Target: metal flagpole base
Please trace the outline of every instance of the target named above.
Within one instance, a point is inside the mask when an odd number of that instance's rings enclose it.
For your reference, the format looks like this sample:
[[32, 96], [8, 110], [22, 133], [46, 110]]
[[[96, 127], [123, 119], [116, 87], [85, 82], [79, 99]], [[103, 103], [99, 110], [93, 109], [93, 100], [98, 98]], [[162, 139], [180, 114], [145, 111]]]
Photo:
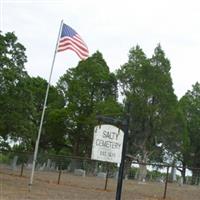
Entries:
[[27, 191], [31, 192], [32, 186], [33, 185], [29, 183], [28, 186], [29, 190]]

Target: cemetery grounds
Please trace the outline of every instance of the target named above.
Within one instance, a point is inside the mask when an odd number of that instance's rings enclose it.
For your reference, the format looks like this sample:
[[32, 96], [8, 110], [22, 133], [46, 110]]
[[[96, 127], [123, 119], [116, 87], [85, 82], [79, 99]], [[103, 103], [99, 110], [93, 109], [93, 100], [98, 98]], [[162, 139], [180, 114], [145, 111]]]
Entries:
[[[0, 200], [99, 200], [108, 200], [115, 199], [116, 188], [117, 184], [117, 180], [114, 178], [109, 178], [107, 184], [107, 189], [105, 190], [105, 177], [89, 176], [76, 176], [72, 173], [62, 171], [61, 177], [58, 185], [58, 179], [59, 175], [58, 171], [36, 171], [34, 178], [34, 182], [29, 192], [29, 186], [28, 186], [30, 174], [30, 170], [24, 169], [22, 177], [20, 174], [20, 169], [12, 170], [5, 168], [1, 165], [0, 172]], [[124, 180], [123, 184], [122, 195], [121, 199], [126, 200], [159, 200], [163, 199], [163, 195], [165, 184], [157, 182], [150, 182], [142, 183], [135, 180]], [[200, 186], [184, 185], [180, 186], [176, 183], [168, 183], [168, 186], [166, 196], [166, 200], [200, 200]]]

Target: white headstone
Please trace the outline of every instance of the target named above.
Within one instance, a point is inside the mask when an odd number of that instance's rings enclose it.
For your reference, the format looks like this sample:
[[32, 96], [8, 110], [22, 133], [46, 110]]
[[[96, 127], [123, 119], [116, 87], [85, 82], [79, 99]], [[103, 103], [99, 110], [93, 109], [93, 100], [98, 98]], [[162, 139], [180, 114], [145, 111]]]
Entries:
[[97, 173], [97, 177], [104, 178], [106, 178], [107, 173], [102, 172], [98, 172], [100, 173]]
[[176, 176], [176, 168], [174, 167], [172, 167], [171, 172], [171, 181], [176, 182], [177, 181]]
[[50, 170], [51, 163], [51, 159], [48, 159], [47, 162], [46, 169], [49, 170]]
[[178, 185], [181, 186], [183, 185], [183, 177], [181, 176], [178, 180]]
[[38, 169], [41, 171], [43, 171], [45, 169], [46, 163], [45, 163]]
[[74, 172], [74, 174], [78, 176], [82, 176], [85, 177], [85, 170], [79, 169], [75, 169]]
[[16, 170], [16, 166], [18, 158], [18, 156], [14, 156], [12, 163], [12, 169], [15, 170]]
[[53, 170], [57, 169], [56, 168], [56, 164], [57, 163], [53, 162], [52, 161], [50, 169]]

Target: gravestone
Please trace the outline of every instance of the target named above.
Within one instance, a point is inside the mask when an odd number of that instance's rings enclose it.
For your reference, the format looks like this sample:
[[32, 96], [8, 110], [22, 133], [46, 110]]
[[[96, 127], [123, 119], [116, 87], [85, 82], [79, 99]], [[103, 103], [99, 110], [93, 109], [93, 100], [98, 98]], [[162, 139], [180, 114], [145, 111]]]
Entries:
[[146, 179], [147, 172], [147, 168], [146, 165], [141, 164], [139, 165], [138, 178], [139, 182], [140, 182], [144, 183]]
[[170, 181], [172, 182], [176, 182], [177, 181], [176, 176], [176, 168], [174, 166], [171, 168]]
[[146, 184], [146, 180], [144, 179], [140, 181], [139, 180], [138, 184]]
[[181, 186], [183, 185], [183, 177], [181, 176], [178, 180], [178, 185]]
[[98, 172], [98, 162], [95, 162], [94, 165], [94, 169], [93, 174], [95, 174], [95, 176]]
[[81, 169], [83, 165], [83, 164], [81, 160], [73, 159], [72, 159], [68, 167], [68, 169], [71, 173], [72, 172], [76, 169]]
[[45, 169], [46, 165], [46, 163], [45, 163], [38, 169], [41, 171], [43, 171]]
[[27, 165], [27, 169], [32, 169], [32, 165], [33, 167], [32, 163], [28, 163]]
[[76, 169], [75, 168], [74, 173], [76, 176], [81, 176], [85, 177], [85, 172], [86, 174], [85, 170], [80, 169]]
[[13, 160], [12, 161], [12, 165], [11, 163], [12, 170], [16, 170], [16, 166], [18, 158], [18, 156], [14, 156]]
[[32, 169], [33, 157], [33, 155], [29, 155], [28, 157], [27, 166], [26, 168], [28, 169]]
[[46, 170], [50, 170], [51, 163], [51, 159], [48, 159], [47, 161]]
[[104, 178], [106, 178], [107, 173], [103, 172], [99, 172], [98, 174], [97, 172], [97, 177]]
[[163, 177], [159, 177], [158, 179], [157, 177], [157, 181], [161, 183], [164, 183], [164, 178]]
[[53, 171], [56, 169], [56, 164], [57, 163], [53, 162], [52, 161], [50, 169]]

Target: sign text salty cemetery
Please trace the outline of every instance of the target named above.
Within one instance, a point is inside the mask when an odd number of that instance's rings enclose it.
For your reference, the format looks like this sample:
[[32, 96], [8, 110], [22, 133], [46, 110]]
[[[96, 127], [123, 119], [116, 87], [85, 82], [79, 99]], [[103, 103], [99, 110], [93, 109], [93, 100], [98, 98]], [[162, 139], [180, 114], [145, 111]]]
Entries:
[[104, 124], [105, 125], [96, 126], [94, 129], [93, 145], [92, 150], [92, 154], [91, 158], [95, 160], [105, 161], [115, 163], [120, 163], [121, 161], [121, 156], [123, 143], [124, 133], [122, 130], [112, 125], [108, 125]]

